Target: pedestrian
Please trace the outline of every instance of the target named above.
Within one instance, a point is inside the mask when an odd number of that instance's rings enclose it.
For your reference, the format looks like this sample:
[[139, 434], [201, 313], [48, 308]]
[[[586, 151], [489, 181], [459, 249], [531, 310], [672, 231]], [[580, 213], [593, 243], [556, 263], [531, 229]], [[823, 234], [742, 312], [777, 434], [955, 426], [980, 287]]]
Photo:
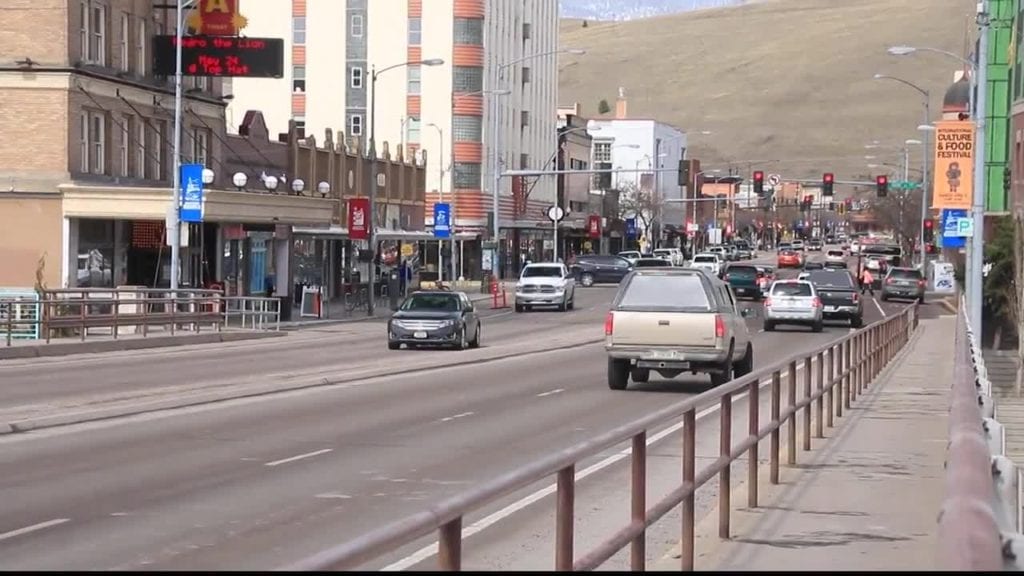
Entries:
[[862, 295], [865, 291], [865, 287], [869, 291], [871, 296], [874, 297], [874, 290], [873, 285], [874, 281], [874, 277], [869, 268], [866, 265], [863, 269], [861, 277], [861, 291]]

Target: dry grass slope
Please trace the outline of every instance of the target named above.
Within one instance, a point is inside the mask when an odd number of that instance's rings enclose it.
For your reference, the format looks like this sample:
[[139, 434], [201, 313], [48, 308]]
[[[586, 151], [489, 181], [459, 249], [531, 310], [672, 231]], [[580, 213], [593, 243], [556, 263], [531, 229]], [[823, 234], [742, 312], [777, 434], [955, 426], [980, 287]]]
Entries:
[[[653, 117], [693, 132], [710, 129], [713, 135], [691, 135], [692, 152], [715, 168], [736, 161], [744, 174], [750, 161], [781, 160], [777, 164], [759, 163], [764, 169], [791, 177], [819, 178], [823, 171], [834, 171], [840, 180], [871, 173], [867, 163], [900, 162], [895, 149], [883, 160], [865, 160], [865, 154], [881, 155], [880, 151], [865, 151], [864, 145], [875, 140], [892, 145], [920, 135], [915, 128], [923, 121], [922, 96], [897, 82], [873, 80], [876, 73], [898, 76], [931, 91], [932, 120], [939, 118], [942, 98], [959, 66], [948, 57], [924, 53], [903, 57], [889, 56], [886, 47], [901, 44], [935, 47], [963, 54], [966, 25], [973, 18], [974, 0], [768, 0], [735, 8], [718, 9], [623, 23], [562, 22], [561, 46], [588, 49], [587, 55], [562, 57], [559, 103], [581, 102], [584, 115], [597, 116], [598, 101], [607, 98], [613, 109], [618, 87], [626, 87], [631, 117]], [[920, 160], [920, 146], [911, 152], [916, 165]]]

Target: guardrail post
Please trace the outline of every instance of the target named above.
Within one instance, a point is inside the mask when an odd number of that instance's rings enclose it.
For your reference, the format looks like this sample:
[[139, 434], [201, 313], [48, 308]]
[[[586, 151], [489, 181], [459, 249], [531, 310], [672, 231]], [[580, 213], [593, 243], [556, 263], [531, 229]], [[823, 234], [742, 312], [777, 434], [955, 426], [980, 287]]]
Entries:
[[[642, 431], [633, 437], [632, 441], [631, 464], [631, 515], [633, 523], [645, 524], [646, 520], [646, 432]], [[632, 540], [630, 550], [631, 571], [644, 571], [646, 559], [646, 532], [642, 531], [637, 537]]]
[[787, 409], [788, 417], [788, 454], [787, 461], [788, 465], [792, 466], [796, 464], [797, 428], [796, 396], [797, 392], [797, 362], [794, 361], [789, 364]]
[[692, 408], [684, 413], [683, 447], [682, 456], [682, 479], [683, 485], [689, 487], [690, 493], [682, 501], [681, 519], [682, 523], [681, 546], [681, 570], [686, 571], [694, 571], [695, 525], [695, 459], [696, 411]]
[[573, 567], [574, 505], [575, 472], [573, 464], [558, 471], [557, 480], [556, 540], [556, 557], [555, 562], [557, 571], [571, 571]]
[[780, 453], [781, 449], [780, 443], [781, 427], [780, 417], [781, 407], [781, 375], [779, 371], [775, 371], [772, 375], [771, 390], [771, 419], [774, 428], [771, 433], [770, 438], [770, 483], [777, 485], [779, 481]]
[[828, 379], [826, 385], [826, 391], [825, 395], [827, 408], [826, 413], [826, 425], [830, 428], [834, 427], [834, 416], [836, 411], [842, 405], [838, 402], [835, 402], [835, 392], [836, 379], [835, 364], [837, 347], [833, 346], [828, 349], [828, 370], [827, 368]]
[[851, 403], [856, 401], [858, 395], [861, 371], [862, 360], [861, 347], [861, 332], [854, 336], [852, 341], [851, 352], [853, 359], [851, 363], [851, 367], [852, 371], [851, 376], [850, 397]]
[[6, 341], [6, 346], [10, 347], [12, 345], [13, 331], [13, 318], [14, 314], [13, 307], [13, 301], [9, 301], [7, 304]]
[[438, 554], [438, 559], [439, 569], [443, 571], [461, 571], [462, 517], [460, 516], [439, 527]]
[[82, 293], [83, 297], [82, 302], [80, 306], [80, 338], [83, 343], [86, 339], [86, 320], [88, 305], [88, 297], [86, 293]]
[[[731, 462], [720, 471], [718, 492], [719, 496], [719, 537], [727, 540], [730, 535], [731, 491]], [[720, 458], [730, 459], [732, 444], [731, 438], [732, 424], [732, 397], [731, 393], [723, 396], [720, 401]]]
[[843, 355], [844, 359], [843, 366], [845, 373], [843, 384], [844, 385], [843, 406], [848, 411], [851, 407], [852, 400], [853, 376], [853, 354], [852, 350], [854, 342], [853, 337], [844, 341], [844, 350]]
[[[748, 451], [748, 508], [754, 508], [758, 507], [758, 494], [759, 442], [755, 442]], [[749, 384], [748, 391], [749, 414], [748, 419], [748, 434], [752, 437], [757, 437], [760, 429], [759, 424], [760, 400], [759, 402], [760, 380], [754, 380]]]
[[176, 312], [176, 295], [175, 291], [170, 293], [171, 315], [171, 324], [170, 329], [172, 337], [175, 334], [176, 326], [175, 320]]
[[824, 352], [819, 352], [816, 358], [817, 362], [816, 377], [816, 392], [818, 396], [816, 403], [816, 438], [824, 438], [824, 431], [823, 433], [824, 422]]
[[812, 357], [808, 356], [804, 361], [804, 399], [807, 403], [804, 407], [803, 446], [803, 451], [811, 451], [812, 416], [813, 409], [811, 400], [812, 394], [812, 389], [813, 367]]

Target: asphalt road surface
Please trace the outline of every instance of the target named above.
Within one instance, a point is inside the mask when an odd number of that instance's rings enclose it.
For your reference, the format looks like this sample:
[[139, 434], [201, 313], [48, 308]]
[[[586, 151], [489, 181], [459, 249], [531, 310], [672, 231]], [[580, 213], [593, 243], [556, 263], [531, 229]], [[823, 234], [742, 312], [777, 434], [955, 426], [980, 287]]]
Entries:
[[[707, 377], [689, 376], [666, 382], [657, 380], [619, 392], [606, 388], [605, 353], [598, 343], [472, 365], [444, 367], [238, 401], [0, 437], [0, 569], [258, 570], [282, 566], [427, 507], [430, 503], [708, 388]], [[353, 325], [309, 332], [281, 341], [28, 362], [0, 367], [6, 402], [50, 403], [55, 395], [163, 385], [184, 379], [263, 378], [312, 367], [343, 370], [369, 361], [402, 364], [404, 358], [424, 354], [459, 354], [440, 351], [386, 352], [382, 324], [374, 329]], [[537, 497], [538, 484], [470, 517], [466, 525], [487, 518], [467, 543], [467, 568], [501, 569], [552, 567], [551, 498]], [[613, 288], [601, 287], [579, 291], [578, 310], [570, 313], [494, 314], [484, 322], [486, 345], [498, 347], [553, 336], [571, 325], [592, 327], [598, 335]], [[579, 485], [581, 547], [619, 527], [623, 500], [616, 490], [627, 485], [628, 468], [618, 461], [603, 465]], [[819, 335], [797, 328], [754, 337], [758, 366], [820, 344], [850, 330], [835, 324]], [[432, 554], [416, 552], [431, 541], [427, 538], [371, 564], [370, 568], [432, 568]], [[651, 475], [652, 493], [678, 479], [671, 428], [651, 453], [664, 453], [665, 470]], [[678, 532], [678, 523], [651, 533], [649, 556], [658, 557]], [[900, 304], [867, 305], [867, 323], [899, 310]], [[699, 450], [718, 450], [706, 433]], [[717, 425], [717, 416], [707, 416], [700, 427]], [[745, 425], [745, 412], [737, 406], [737, 425]], [[760, 330], [760, 320], [751, 318], [751, 330]]]

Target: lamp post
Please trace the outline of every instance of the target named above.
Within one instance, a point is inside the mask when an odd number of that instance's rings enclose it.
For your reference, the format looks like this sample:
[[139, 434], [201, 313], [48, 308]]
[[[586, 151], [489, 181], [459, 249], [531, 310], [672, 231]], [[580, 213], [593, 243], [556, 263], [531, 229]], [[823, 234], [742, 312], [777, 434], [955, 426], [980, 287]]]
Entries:
[[[491, 138], [493, 139], [492, 148], [493, 173], [492, 208], [493, 219], [492, 226], [492, 239], [498, 245], [500, 238], [500, 218], [499, 195], [501, 177], [500, 156], [499, 147], [501, 142], [500, 131], [500, 123], [498, 119], [499, 108], [497, 98], [492, 98], [492, 125]], [[496, 78], [493, 92], [498, 92], [504, 80], [504, 73], [505, 69], [515, 64], [534, 59], [564, 53], [580, 55], [585, 54], [586, 50], [574, 49], [561, 49], [527, 55], [502, 64], [498, 64], [496, 68]], [[491, 261], [496, 278], [501, 278], [501, 268], [495, 259]], [[500, 253], [500, 248], [495, 254], [496, 258]]]
[[[928, 177], [929, 165], [928, 142], [929, 134], [926, 130], [923, 136], [922, 159], [921, 214], [919, 257], [922, 273], [927, 275], [927, 252], [924, 240], [925, 236], [925, 225], [928, 213], [928, 189], [929, 181]], [[880, 74], [875, 74], [874, 78], [878, 80], [889, 80], [898, 82], [915, 90], [923, 97], [924, 107], [924, 125], [928, 125], [931, 120], [930, 103], [930, 93], [926, 90], [913, 83], [898, 77]]]
[[[439, 203], [443, 203], [444, 170], [444, 146], [443, 131], [440, 126], [430, 122], [427, 126], [436, 129], [439, 137], [438, 160], [439, 175], [438, 186], [438, 199]], [[438, 281], [443, 281], [443, 240], [438, 239]], [[451, 223], [452, 218], [450, 218], [449, 226], [453, 237], [454, 235], [454, 227]], [[454, 281], [455, 277], [453, 272], [450, 278]], [[452, 267], [454, 271], [454, 259], [452, 258]], [[451, 254], [454, 255], [454, 249]]]
[[171, 254], [171, 267], [170, 290], [175, 291], [179, 288], [180, 266], [181, 222], [181, 195], [180, 191], [181, 183], [181, 142], [183, 105], [182, 84], [182, 43], [184, 23], [184, 11], [195, 6], [197, 0], [176, 0], [176, 17], [175, 40], [176, 61], [175, 68], [175, 96], [174, 115], [172, 196], [173, 224]]
[[428, 66], [439, 66], [445, 64], [443, 59], [429, 59], [417, 62], [409, 61], [385, 67], [378, 71], [374, 65], [371, 69], [371, 92], [369, 154], [371, 167], [370, 176], [368, 237], [370, 250], [372, 255], [368, 277], [368, 287], [367, 312], [368, 316], [374, 316], [375, 300], [375, 279], [377, 250], [376, 241], [376, 203], [378, 160], [375, 139], [376, 83], [380, 75], [388, 71], [413, 65]]

